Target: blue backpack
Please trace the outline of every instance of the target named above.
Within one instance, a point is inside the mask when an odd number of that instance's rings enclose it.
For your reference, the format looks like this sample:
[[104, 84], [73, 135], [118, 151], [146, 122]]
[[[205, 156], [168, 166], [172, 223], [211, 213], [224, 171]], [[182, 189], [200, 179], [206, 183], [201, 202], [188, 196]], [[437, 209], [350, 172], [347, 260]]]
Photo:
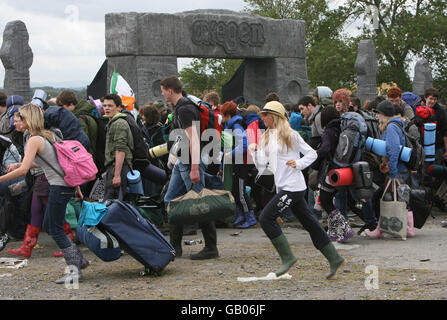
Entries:
[[339, 167], [348, 167], [361, 159], [366, 141], [368, 128], [365, 119], [359, 114], [355, 112], [347, 112], [342, 114], [340, 127], [341, 131], [335, 153], [332, 161]]
[[411, 106], [414, 112], [416, 113], [416, 108], [422, 104], [422, 100], [421, 97], [411, 92], [404, 92], [402, 95], [402, 100], [404, 100], [407, 104]]

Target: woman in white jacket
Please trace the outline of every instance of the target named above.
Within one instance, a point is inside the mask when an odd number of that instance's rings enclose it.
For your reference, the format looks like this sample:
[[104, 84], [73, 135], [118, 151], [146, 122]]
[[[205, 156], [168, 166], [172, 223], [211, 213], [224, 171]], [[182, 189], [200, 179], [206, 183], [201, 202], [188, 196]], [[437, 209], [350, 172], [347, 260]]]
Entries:
[[328, 260], [330, 264], [330, 271], [326, 276], [327, 280], [332, 278], [345, 261], [338, 253], [323, 228], [311, 213], [305, 200], [306, 183], [301, 171], [313, 163], [317, 157], [316, 152], [301, 138], [300, 134], [291, 128], [285, 115], [286, 111], [282, 104], [275, 100], [266, 104], [260, 114], [267, 128], [260, 141], [260, 145], [252, 144], [248, 146], [254, 155], [253, 159], [260, 173], [267, 169], [273, 173], [277, 193], [265, 207], [260, 216], [260, 223], [264, 231], [281, 257], [282, 265], [276, 272], [276, 277], [286, 273], [297, 261], [290, 248], [289, 244], [276, 219], [285, 209], [290, 208], [311, 237], [313, 244]]

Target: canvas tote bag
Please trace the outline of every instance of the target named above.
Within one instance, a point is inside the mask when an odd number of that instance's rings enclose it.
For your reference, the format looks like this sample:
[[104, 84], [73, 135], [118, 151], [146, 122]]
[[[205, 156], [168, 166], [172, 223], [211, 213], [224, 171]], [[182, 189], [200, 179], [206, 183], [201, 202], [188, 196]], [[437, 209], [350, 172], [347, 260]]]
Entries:
[[[380, 228], [382, 232], [387, 233], [394, 236], [403, 238], [401, 239], [406, 241], [407, 233], [407, 227], [408, 213], [407, 206], [406, 202], [402, 201], [398, 201], [397, 196], [397, 185], [401, 183], [396, 179], [390, 179], [387, 184], [385, 188], [384, 192], [380, 200]], [[384, 201], [384, 197], [391, 183], [391, 185], [393, 197], [393, 201]]]

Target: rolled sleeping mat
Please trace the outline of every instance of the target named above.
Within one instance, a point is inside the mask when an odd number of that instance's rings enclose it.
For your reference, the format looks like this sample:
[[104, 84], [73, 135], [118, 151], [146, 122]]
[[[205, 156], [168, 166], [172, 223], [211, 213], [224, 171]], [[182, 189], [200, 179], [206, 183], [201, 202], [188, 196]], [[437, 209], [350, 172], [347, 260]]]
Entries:
[[442, 178], [447, 179], [447, 166], [435, 165], [431, 164], [427, 169], [427, 173], [432, 176], [434, 177], [438, 177]]
[[37, 105], [41, 108], [44, 108], [45, 102], [47, 98], [47, 93], [44, 91], [40, 89], [36, 89], [32, 98], [31, 104], [32, 103]]
[[328, 176], [329, 184], [333, 186], [348, 186], [353, 184], [354, 182], [354, 177], [353, 172], [351, 168], [341, 168], [339, 169], [335, 169], [331, 170], [328, 172]]
[[424, 126], [424, 135], [423, 133], [424, 139], [425, 163], [426, 162], [431, 162], [435, 161], [435, 152], [436, 130], [436, 124], [434, 123], [425, 123]]
[[160, 158], [161, 157], [168, 154], [169, 152], [168, 147], [166, 142], [165, 144], [159, 145], [149, 149], [149, 154], [152, 159]]
[[[386, 151], [386, 141], [369, 137], [368, 137], [366, 141], [365, 147], [367, 151], [370, 151], [380, 156], [387, 156]], [[400, 150], [399, 159], [404, 162], [409, 162], [411, 156], [412, 150], [411, 148], [405, 147], [400, 146]]]
[[135, 194], [144, 195], [143, 185], [142, 184], [140, 172], [137, 170], [132, 170], [127, 173], [127, 180], [128, 184], [126, 192], [128, 193]]

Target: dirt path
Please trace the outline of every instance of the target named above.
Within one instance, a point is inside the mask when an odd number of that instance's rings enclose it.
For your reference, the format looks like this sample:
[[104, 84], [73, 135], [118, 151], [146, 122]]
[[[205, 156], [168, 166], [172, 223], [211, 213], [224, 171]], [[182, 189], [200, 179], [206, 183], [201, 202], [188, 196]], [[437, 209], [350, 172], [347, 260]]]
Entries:
[[[199, 251], [203, 245], [183, 246], [183, 256], [168, 265], [161, 277], [139, 276], [143, 266], [126, 254], [115, 262], [104, 263], [84, 246], [79, 246], [91, 264], [84, 272], [84, 281], [79, 284], [79, 289], [67, 289], [62, 285], [55, 284], [54, 280], [62, 276], [66, 265], [62, 258], [54, 258], [50, 255], [57, 250], [55, 243], [48, 235], [42, 234], [39, 240], [40, 249], [35, 249], [26, 266], [17, 270], [0, 268], [0, 299], [164, 299], [202, 299], [211, 300], [234, 299], [238, 300], [343, 299], [447, 299], [447, 229], [440, 226], [441, 220], [447, 220], [447, 216], [437, 216], [435, 220], [430, 219], [422, 230], [416, 230], [416, 237], [404, 241], [388, 237], [384, 240], [370, 240], [356, 235], [347, 245], [339, 245], [341, 254], [349, 261], [334, 280], [328, 281], [323, 277], [329, 267], [325, 259], [313, 246], [307, 233], [296, 223], [282, 224], [283, 229], [290, 242], [299, 262], [289, 273], [293, 277], [289, 280], [241, 282], [236, 277], [262, 277], [279, 267], [279, 257], [260, 227], [245, 230], [237, 236], [230, 236], [239, 229], [218, 229], [218, 245], [220, 256], [217, 260], [193, 261], [188, 258], [190, 254]], [[369, 291], [364, 281], [378, 274], [377, 282], [369, 281]], [[17, 248], [21, 242], [10, 242], [7, 248]], [[0, 257], [13, 257], [5, 249], [0, 253]], [[184, 239], [201, 239], [200, 231], [197, 236], [188, 236]]]

